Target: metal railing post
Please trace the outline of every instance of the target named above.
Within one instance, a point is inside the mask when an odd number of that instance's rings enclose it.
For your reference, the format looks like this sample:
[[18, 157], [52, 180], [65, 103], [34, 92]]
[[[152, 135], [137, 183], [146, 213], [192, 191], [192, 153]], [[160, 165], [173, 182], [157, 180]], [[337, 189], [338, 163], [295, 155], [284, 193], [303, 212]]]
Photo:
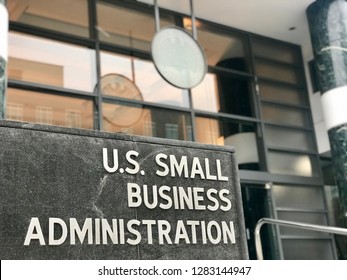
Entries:
[[255, 242], [257, 258], [259, 260], [263, 260], [263, 254], [262, 245], [261, 241], [260, 234], [261, 227], [265, 224], [270, 224], [282, 226], [293, 227], [308, 230], [317, 231], [335, 234], [346, 235], [347, 237], [347, 229], [343, 228], [334, 227], [303, 223], [290, 221], [280, 220], [268, 218], [261, 218], [256, 225], [254, 233], [255, 235]]

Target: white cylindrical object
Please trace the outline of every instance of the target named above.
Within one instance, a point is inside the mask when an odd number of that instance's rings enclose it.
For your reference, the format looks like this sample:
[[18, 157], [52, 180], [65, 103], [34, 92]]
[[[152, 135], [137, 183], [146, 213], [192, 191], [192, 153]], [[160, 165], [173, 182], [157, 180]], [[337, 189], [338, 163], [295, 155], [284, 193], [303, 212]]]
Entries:
[[342, 125], [347, 123], [347, 86], [343, 86], [341, 87], [335, 88], [324, 93], [321, 98], [324, 115], [327, 128], [329, 130], [332, 128]]
[[0, 4], [0, 57], [1, 57], [7, 61], [8, 53], [8, 13], [6, 7], [2, 4]]

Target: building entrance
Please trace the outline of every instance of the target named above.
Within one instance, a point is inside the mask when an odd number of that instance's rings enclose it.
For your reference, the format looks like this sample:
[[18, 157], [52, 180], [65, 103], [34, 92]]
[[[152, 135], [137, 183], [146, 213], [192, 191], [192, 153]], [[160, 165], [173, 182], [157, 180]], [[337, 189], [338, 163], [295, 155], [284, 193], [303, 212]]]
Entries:
[[[242, 195], [246, 229], [249, 257], [252, 260], [256, 259], [256, 253], [255, 244], [254, 231], [256, 224], [261, 218], [266, 217], [272, 217], [272, 209], [271, 204], [270, 189], [264, 184], [241, 184]], [[275, 235], [271, 227], [264, 226], [261, 233], [262, 243], [264, 254], [264, 259], [273, 259], [274, 255], [274, 250], [275, 246], [274, 237]]]

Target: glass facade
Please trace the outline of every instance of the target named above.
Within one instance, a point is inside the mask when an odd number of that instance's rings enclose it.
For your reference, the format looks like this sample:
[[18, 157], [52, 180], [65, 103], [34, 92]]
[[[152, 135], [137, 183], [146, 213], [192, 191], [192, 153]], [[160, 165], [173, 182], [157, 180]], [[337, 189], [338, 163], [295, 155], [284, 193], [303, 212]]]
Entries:
[[[7, 119], [131, 134], [199, 142], [217, 145], [231, 145], [236, 147], [243, 193], [249, 198], [244, 198], [247, 230], [252, 230], [256, 221], [250, 203], [256, 203], [263, 210], [256, 212], [271, 217], [298, 221], [298, 213], [303, 213], [299, 220], [328, 224], [322, 180], [313, 128], [300, 47], [207, 22], [198, 19], [198, 40], [204, 50], [208, 63], [208, 72], [201, 84], [190, 90], [178, 89], [165, 82], [157, 72], [151, 60], [150, 43], [155, 33], [154, 8], [136, 1], [78, 0], [60, 1], [56, 2], [39, 0], [24, 1], [7, 0], [10, 19], [8, 78]], [[268, 249], [267, 258], [301, 258], [295, 248], [306, 247], [312, 251], [305, 258], [324, 256], [331, 259], [336, 255], [331, 236], [308, 236], [299, 232], [281, 229], [268, 232]], [[189, 20], [183, 15], [163, 10], [161, 14], [161, 26], [176, 25], [191, 29]], [[257, 193], [261, 193], [262, 200], [257, 201]], [[250, 252], [255, 249], [250, 242]]]
[[63, 43], [53, 40], [49, 40], [35, 36], [26, 35], [21, 33], [14, 32], [9, 35], [9, 61], [8, 78], [19, 81], [27, 82], [60, 88], [73, 89], [88, 92], [92, 92], [96, 83], [96, 79], [95, 50], [91, 50], [85, 47]]

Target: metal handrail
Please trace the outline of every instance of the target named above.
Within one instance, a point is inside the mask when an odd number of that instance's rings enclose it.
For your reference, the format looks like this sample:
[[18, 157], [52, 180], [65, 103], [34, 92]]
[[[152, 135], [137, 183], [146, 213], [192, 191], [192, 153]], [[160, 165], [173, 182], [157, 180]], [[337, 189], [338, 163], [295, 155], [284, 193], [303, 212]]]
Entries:
[[283, 220], [280, 220], [268, 218], [262, 218], [257, 222], [254, 233], [255, 235], [255, 242], [257, 258], [259, 260], [263, 260], [263, 253], [261, 240], [260, 235], [260, 230], [263, 224], [271, 224], [283, 226], [292, 227], [308, 230], [318, 231], [323, 232], [330, 233], [334, 234], [347, 235], [347, 229], [343, 228], [334, 227], [318, 225], [305, 223], [296, 222]]

